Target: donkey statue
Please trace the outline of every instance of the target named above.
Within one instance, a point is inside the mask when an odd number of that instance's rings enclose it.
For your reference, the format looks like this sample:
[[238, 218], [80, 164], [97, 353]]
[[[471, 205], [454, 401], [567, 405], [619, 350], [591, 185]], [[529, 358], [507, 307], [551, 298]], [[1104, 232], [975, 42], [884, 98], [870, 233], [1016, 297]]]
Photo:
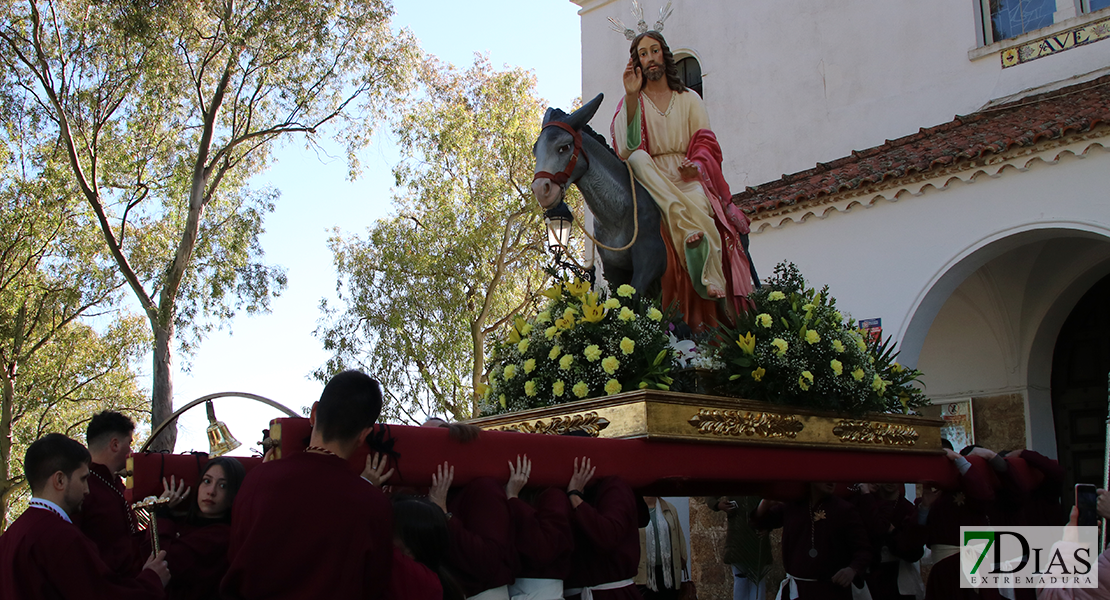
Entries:
[[[558, 109], [548, 107], [543, 122], [543, 127], [533, 149], [536, 165], [532, 190], [541, 207], [547, 211], [564, 201], [567, 186], [573, 183], [579, 188], [594, 217], [594, 236], [599, 243], [611, 248], [598, 247], [607, 280], [613, 285], [630, 284], [641, 294], [656, 295], [659, 289], [659, 282], [667, 267], [667, 251], [660, 230], [661, 214], [652, 197], [638, 182], [634, 183], [626, 166], [604, 140], [587, 125], [601, 104], [604, 94], [599, 95], [569, 115]], [[633, 204], [633, 185], [635, 185], [635, 208]]]

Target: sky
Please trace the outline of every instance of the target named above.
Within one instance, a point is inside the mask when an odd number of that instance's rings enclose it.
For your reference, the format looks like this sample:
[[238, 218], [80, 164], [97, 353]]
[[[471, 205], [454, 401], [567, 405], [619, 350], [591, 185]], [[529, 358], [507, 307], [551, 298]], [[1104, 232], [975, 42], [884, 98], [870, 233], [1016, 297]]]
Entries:
[[[282, 192], [274, 211], [267, 217], [262, 242], [269, 263], [285, 267], [289, 283], [282, 296], [273, 300], [269, 315], [237, 315], [222, 331], [214, 332], [195, 350], [186, 373], [177, 359], [174, 385], [175, 408], [207, 394], [223, 392], [250, 392], [276, 401], [299, 413], [317, 399], [323, 385], [309, 378], [310, 372], [324, 363], [328, 356], [312, 333], [318, 323], [320, 299], [335, 297], [336, 274], [326, 240], [337, 225], [346, 233], [360, 233], [391, 212], [392, 170], [400, 158], [390, 131], [379, 130], [371, 146], [362, 153], [363, 172], [359, 180], [347, 181], [346, 159], [338, 152], [330, 158], [305, 149], [296, 138], [276, 150], [276, 163], [254, 182], [273, 186]], [[576, 6], [568, 0], [480, 0], [466, 3], [437, 0], [395, 0], [394, 26], [412, 31], [424, 51], [462, 68], [472, 65], [475, 53], [488, 53], [494, 68], [521, 67], [536, 72], [538, 95], [551, 105], [567, 108], [581, 92], [580, 25]], [[250, 455], [271, 419], [283, 413], [255, 401], [239, 398], [222, 398], [215, 401], [216, 414], [243, 444], [233, 455]], [[205, 410], [200, 405], [181, 416], [176, 451], [207, 450]], [[149, 389], [149, 362], [140, 365]]]

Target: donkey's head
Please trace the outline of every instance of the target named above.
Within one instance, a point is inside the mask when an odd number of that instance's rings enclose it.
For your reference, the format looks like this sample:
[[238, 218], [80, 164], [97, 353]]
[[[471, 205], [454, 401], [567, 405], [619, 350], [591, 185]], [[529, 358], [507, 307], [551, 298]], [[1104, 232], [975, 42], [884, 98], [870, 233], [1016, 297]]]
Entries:
[[599, 93], [595, 98], [568, 116], [558, 109], [549, 108], [545, 115], [541, 132], [533, 148], [536, 161], [534, 180], [531, 187], [538, 202], [543, 209], [549, 209], [563, 199], [567, 186], [577, 181], [589, 168], [588, 159], [582, 148], [581, 128], [588, 123], [599, 107], [604, 95]]

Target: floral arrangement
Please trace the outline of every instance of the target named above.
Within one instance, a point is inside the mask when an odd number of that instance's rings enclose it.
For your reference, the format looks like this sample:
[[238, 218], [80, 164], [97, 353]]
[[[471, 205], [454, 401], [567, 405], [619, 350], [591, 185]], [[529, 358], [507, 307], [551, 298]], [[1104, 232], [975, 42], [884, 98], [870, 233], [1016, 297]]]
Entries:
[[534, 408], [639, 389], [669, 389], [673, 381], [671, 374], [676, 367], [676, 353], [671, 347], [672, 319], [654, 301], [638, 296], [630, 285], [620, 285], [612, 295], [592, 292], [589, 283], [576, 279], [572, 282], [558, 282], [542, 294], [549, 300], [543, 311], [528, 321], [518, 317], [504, 339], [495, 342], [489, 364], [488, 385], [482, 392], [481, 414], [486, 415]]
[[905, 368], [896, 362], [897, 354], [891, 341], [873, 340], [864, 332], [850, 325], [851, 320], [837, 310], [826, 285], [820, 291], [808, 286], [794, 264], [780, 263], [769, 280], [751, 296], [756, 308], [740, 316], [735, 329], [723, 328], [718, 331], [717, 358], [726, 365], [717, 382], [719, 390], [728, 395], [766, 402], [856, 414], [867, 412], [910, 413], [929, 402], [914, 384], [921, 375], [920, 371]]

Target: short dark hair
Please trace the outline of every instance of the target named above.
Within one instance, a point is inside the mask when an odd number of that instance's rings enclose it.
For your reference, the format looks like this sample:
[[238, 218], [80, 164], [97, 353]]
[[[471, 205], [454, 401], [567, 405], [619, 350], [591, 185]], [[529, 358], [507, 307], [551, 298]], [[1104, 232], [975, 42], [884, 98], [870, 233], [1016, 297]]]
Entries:
[[954, 448], [952, 444], [949, 440], [945, 438], [941, 438], [941, 444], [943, 449], [952, 450], [954, 451]]
[[86, 442], [91, 445], [105, 441], [113, 434], [121, 436], [131, 435], [135, 428], [135, 423], [131, 418], [116, 411], [103, 411], [93, 416], [86, 429]]
[[325, 386], [316, 409], [316, 427], [325, 442], [337, 441], [342, 442], [354, 441], [362, 430], [372, 426], [379, 416], [382, 408], [382, 396], [380, 384], [368, 375], [357, 370], [348, 370], [335, 375]]
[[[649, 37], [659, 42], [664, 60], [664, 71], [668, 86], [670, 90], [680, 93], [686, 92], [687, 88], [678, 74], [677, 64], [671, 51], [661, 33], [654, 30], [650, 30], [637, 35], [633, 40], [630, 47], [630, 53], [634, 66], [641, 66], [637, 48], [644, 37]], [[647, 84], [647, 74], [642, 72], [642, 80], [641, 89]]]
[[24, 461], [24, 472], [32, 493], [39, 493], [51, 476], [60, 471], [68, 478], [81, 466], [91, 462], [91, 456], [86, 447], [79, 442], [59, 433], [50, 433], [32, 443], [26, 451]]
[[967, 457], [975, 448], [982, 448], [982, 446], [975, 444], [970, 444], [972, 445], [965, 446], [960, 452], [961, 455]]

